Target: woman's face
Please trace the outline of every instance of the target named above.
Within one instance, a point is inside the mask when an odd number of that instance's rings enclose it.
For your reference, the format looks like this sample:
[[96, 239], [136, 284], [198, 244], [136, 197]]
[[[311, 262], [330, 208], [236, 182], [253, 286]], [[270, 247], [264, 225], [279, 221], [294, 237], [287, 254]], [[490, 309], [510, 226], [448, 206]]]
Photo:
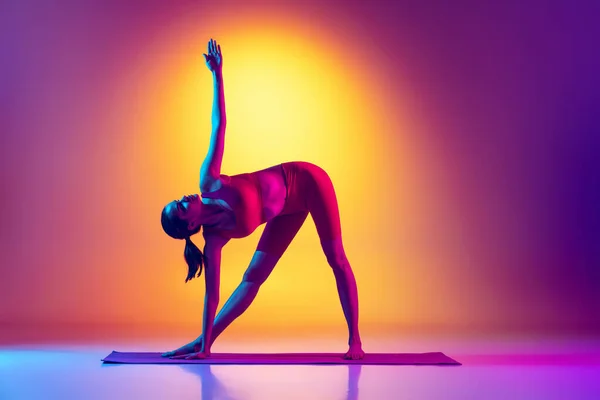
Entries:
[[202, 213], [202, 203], [198, 194], [191, 195], [185, 195], [179, 200], [175, 200], [167, 204], [166, 209], [166, 213], [168, 214], [170, 219], [177, 219], [189, 222], [194, 222], [199, 220]]

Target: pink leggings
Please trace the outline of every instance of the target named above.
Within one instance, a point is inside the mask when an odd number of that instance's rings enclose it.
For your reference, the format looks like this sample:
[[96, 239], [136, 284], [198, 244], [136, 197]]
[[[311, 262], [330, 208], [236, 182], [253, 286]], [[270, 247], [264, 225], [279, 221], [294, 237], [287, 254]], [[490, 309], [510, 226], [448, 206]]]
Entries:
[[341, 237], [341, 228], [339, 211], [336, 196], [332, 182], [328, 175], [322, 168], [307, 162], [289, 162], [281, 164], [287, 188], [285, 206], [279, 215], [268, 221], [258, 244], [257, 250], [281, 257], [310, 213], [314, 221], [321, 243]]

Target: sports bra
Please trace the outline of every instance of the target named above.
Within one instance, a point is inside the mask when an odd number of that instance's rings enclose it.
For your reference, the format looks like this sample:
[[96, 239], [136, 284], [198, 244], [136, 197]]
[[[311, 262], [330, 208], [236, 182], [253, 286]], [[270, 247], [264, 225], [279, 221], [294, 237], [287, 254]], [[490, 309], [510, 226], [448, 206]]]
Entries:
[[233, 229], [228, 229], [206, 228], [206, 232], [216, 231], [222, 236], [230, 238], [242, 238], [250, 235], [260, 225], [266, 222], [263, 210], [263, 206], [261, 186], [256, 173], [252, 172], [230, 176], [225, 175], [221, 175], [222, 186], [218, 190], [211, 192], [206, 192], [201, 194], [202, 198], [217, 199], [222, 199], [232, 208], [235, 218], [236, 224]]

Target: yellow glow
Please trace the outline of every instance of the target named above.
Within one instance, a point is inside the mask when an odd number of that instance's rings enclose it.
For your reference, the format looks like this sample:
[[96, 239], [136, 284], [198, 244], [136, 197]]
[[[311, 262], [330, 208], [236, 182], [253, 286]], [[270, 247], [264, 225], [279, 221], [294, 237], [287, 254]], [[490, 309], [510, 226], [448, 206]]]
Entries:
[[[228, 124], [222, 172], [230, 175], [260, 169], [286, 161], [303, 160], [318, 164], [328, 171], [335, 186], [341, 213], [345, 247], [358, 280], [363, 324], [397, 323], [403, 314], [397, 305], [398, 293], [407, 288], [410, 282], [398, 282], [397, 249], [385, 249], [382, 240], [393, 241], [394, 227], [389, 232], [389, 206], [400, 185], [409, 179], [384, 168], [389, 150], [401, 133], [387, 130], [404, 128], [397, 124], [392, 128], [399, 112], [387, 108], [385, 96], [379, 93], [370, 66], [351, 61], [353, 49], [345, 48], [321, 31], [316, 46], [311, 33], [287, 19], [279, 27], [256, 24], [261, 28], [228, 31], [216, 37], [221, 44], [224, 57], [224, 77]], [[144, 113], [138, 116], [135, 136], [130, 143], [133, 156], [125, 160], [132, 176], [143, 176], [135, 190], [149, 201], [141, 211], [142, 228], [150, 232], [145, 245], [157, 254], [148, 257], [148, 266], [153, 272], [152, 278], [163, 285], [165, 296], [140, 313], [146, 322], [199, 324], [204, 284], [197, 280], [184, 286], [185, 266], [182, 257], [183, 243], [165, 238], [158, 222], [158, 214], [164, 203], [184, 193], [197, 192], [198, 170], [208, 146], [212, 100], [212, 77], [202, 61], [206, 35], [196, 31], [184, 31], [162, 40], [152, 54], [163, 54], [163, 61], [146, 71], [142, 80], [138, 76], [136, 99]], [[321, 249], [314, 224], [310, 216], [250, 308], [235, 325], [239, 328], [269, 326], [345, 326], [333, 276]], [[259, 227], [250, 237], [230, 242], [224, 250], [221, 278], [221, 305], [235, 288], [250, 260], [264, 227]], [[406, 158], [398, 156], [391, 170], [413, 173]], [[412, 201], [410, 195], [394, 206], [401, 210]], [[388, 190], [378, 194], [378, 189], [386, 186]], [[397, 287], [390, 287], [388, 282], [396, 282]], [[194, 240], [203, 246], [201, 237]], [[190, 310], [194, 310], [194, 318], [190, 319]]]

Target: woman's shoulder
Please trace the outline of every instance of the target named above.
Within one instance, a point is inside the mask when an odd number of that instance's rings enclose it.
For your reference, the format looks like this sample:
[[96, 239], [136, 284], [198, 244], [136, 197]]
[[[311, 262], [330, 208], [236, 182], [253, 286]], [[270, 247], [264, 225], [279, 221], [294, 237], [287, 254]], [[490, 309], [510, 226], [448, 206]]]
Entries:
[[212, 228], [204, 228], [202, 233], [205, 241], [206, 246], [214, 248], [221, 248], [230, 241], [230, 238], [226, 237], [221, 230], [216, 229]]
[[202, 194], [208, 193], [215, 192], [219, 190], [224, 186], [231, 183], [231, 177], [227, 175], [221, 174], [218, 179], [208, 179], [204, 180], [200, 186], [200, 190]]

